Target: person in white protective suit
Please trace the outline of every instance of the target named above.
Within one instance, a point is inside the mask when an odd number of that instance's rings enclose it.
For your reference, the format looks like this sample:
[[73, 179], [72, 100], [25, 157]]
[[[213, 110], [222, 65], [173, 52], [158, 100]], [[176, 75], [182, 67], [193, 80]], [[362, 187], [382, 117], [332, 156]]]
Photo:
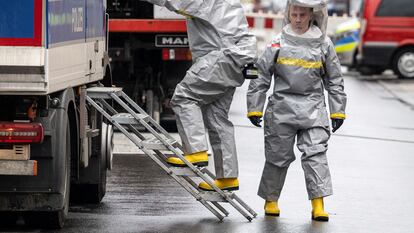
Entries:
[[304, 172], [307, 191], [312, 204], [312, 219], [319, 221], [328, 221], [329, 215], [324, 211], [323, 197], [332, 195], [332, 184], [326, 156], [327, 143], [330, 136], [328, 116], [325, 103], [324, 90], [327, 90], [333, 133], [341, 126], [345, 118], [346, 96], [339, 62], [332, 41], [326, 36], [327, 14], [325, 0], [288, 0], [283, 28], [281, 33], [275, 37], [259, 58], [256, 64], [259, 70], [259, 79], [251, 80], [247, 94], [248, 117], [253, 124], [260, 127], [261, 118], [266, 98], [266, 93], [269, 88], [273, 75], [274, 87], [273, 93], [269, 98], [264, 117], [265, 154], [266, 160], [258, 192], [259, 196], [266, 200], [264, 209], [266, 215], [279, 216], [278, 200], [284, 183], [289, 165], [295, 160], [293, 146], [297, 137], [297, 147], [302, 153], [301, 161]]
[[[183, 143], [185, 158], [194, 165], [201, 166], [206, 166], [208, 162], [206, 130], [207, 129], [214, 157], [216, 176], [215, 185], [224, 190], [235, 190], [239, 189], [238, 174], [238, 166], [233, 124], [228, 120], [228, 113], [236, 87], [241, 86], [245, 79], [243, 73], [244, 67], [254, 64], [257, 60], [256, 49], [256, 39], [248, 30], [248, 24], [239, 0], [145, 0], [151, 3], [165, 7], [170, 10], [186, 16], [189, 45], [193, 59], [193, 64], [186, 74], [184, 78], [176, 87], [171, 103], [177, 118], [177, 128]], [[171, 157], [166, 161], [174, 166], [185, 166], [184, 162], [176, 157]], [[199, 188], [206, 190], [214, 190], [205, 182], [199, 183]]]

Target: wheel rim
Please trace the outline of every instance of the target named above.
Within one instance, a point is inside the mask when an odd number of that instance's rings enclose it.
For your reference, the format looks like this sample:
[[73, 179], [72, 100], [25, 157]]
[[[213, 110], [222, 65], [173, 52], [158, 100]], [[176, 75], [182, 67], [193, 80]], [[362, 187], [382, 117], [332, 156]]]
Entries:
[[414, 53], [412, 52], [408, 52], [401, 55], [398, 61], [398, 69], [400, 73], [406, 77], [414, 77]]

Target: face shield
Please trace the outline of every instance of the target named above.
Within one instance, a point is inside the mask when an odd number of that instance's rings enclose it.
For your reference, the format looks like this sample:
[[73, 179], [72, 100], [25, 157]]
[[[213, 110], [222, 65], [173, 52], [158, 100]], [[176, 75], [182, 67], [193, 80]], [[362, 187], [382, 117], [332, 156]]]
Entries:
[[313, 24], [319, 28], [324, 36], [326, 35], [327, 23], [328, 19], [327, 6], [327, 0], [288, 0], [287, 4], [286, 5], [285, 14], [283, 22], [283, 27], [284, 27], [290, 23], [289, 19], [290, 7], [293, 5], [312, 8], [313, 12], [311, 18], [311, 25]]

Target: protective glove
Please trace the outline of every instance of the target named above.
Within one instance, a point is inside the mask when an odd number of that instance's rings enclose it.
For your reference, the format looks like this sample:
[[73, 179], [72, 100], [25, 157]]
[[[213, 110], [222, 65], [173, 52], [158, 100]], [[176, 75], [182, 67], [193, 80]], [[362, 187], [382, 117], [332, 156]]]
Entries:
[[332, 131], [333, 133], [340, 128], [344, 121], [344, 119], [331, 119], [332, 125], [332, 129], [333, 127]]
[[257, 116], [250, 116], [249, 119], [253, 125], [255, 125], [257, 127], [262, 127], [260, 124], [262, 121], [261, 117]]

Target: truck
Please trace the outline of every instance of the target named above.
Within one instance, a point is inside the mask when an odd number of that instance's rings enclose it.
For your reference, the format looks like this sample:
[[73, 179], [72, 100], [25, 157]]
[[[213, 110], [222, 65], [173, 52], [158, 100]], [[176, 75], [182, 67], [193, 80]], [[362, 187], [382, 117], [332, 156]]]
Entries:
[[94, 86], [111, 86], [111, 71], [108, 54], [106, 0], [16, 0], [0, 2], [0, 154], [0, 223], [12, 224], [22, 216], [26, 224], [50, 228], [62, 228], [69, 209], [69, 203], [75, 202], [88, 203], [99, 203], [105, 195], [107, 170], [112, 167], [112, 129], [92, 107], [88, 106], [85, 100], [87, 88]]
[[151, 116], [165, 128], [172, 131], [176, 130], [175, 117], [169, 103], [176, 85], [181, 81], [192, 62], [191, 52], [188, 47], [188, 41], [185, 18], [164, 8], [143, 1], [131, 0], [108, 0], [109, 28], [109, 54], [111, 61], [113, 85], [121, 87], [125, 93], [131, 97], [134, 101], [145, 109], [147, 113]]

